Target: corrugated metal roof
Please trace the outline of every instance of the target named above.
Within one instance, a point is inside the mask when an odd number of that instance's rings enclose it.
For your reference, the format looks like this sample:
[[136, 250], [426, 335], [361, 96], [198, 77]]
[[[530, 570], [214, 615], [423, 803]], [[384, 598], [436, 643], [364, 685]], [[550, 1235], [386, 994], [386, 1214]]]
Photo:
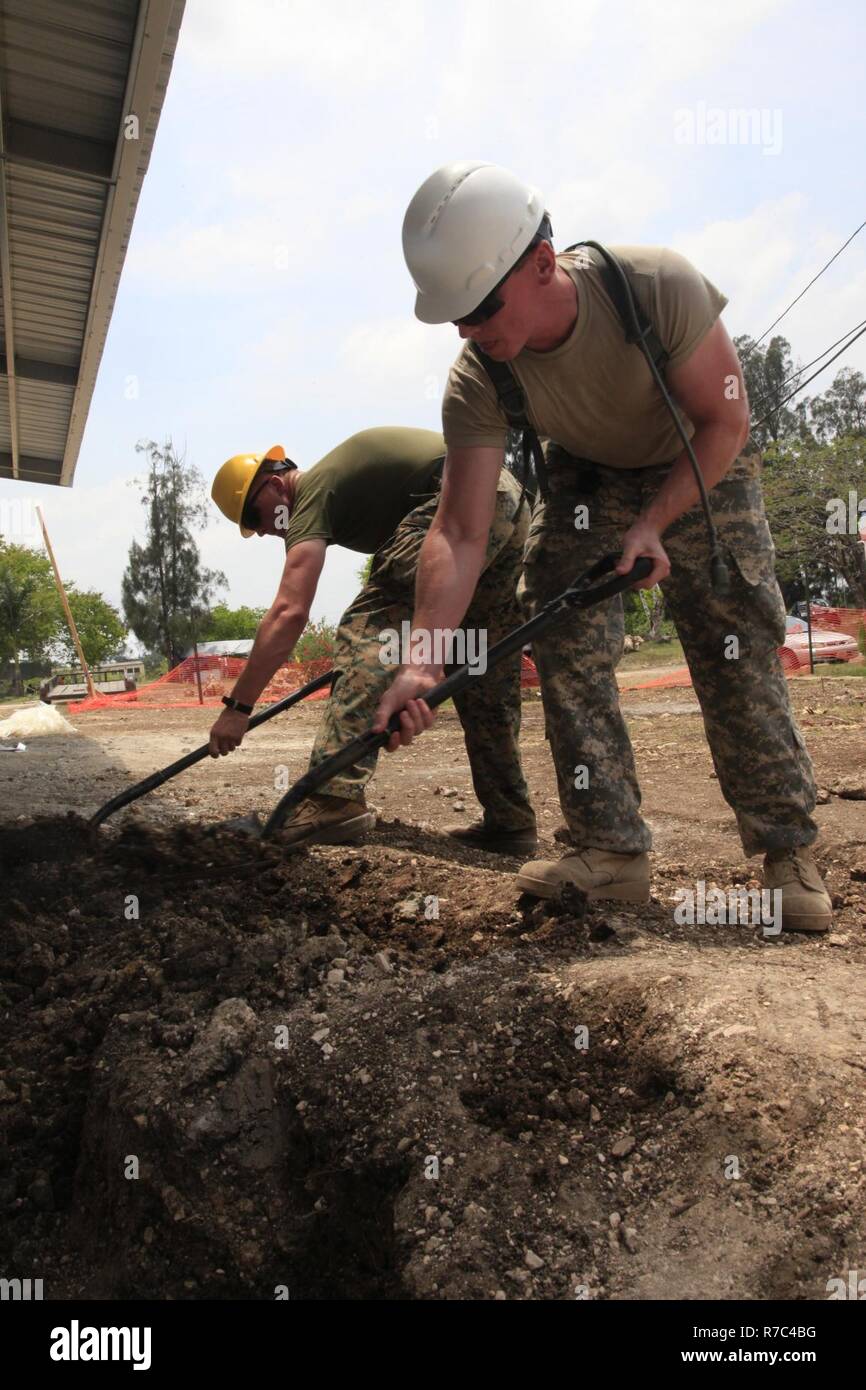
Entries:
[[[0, 477], [71, 484], [140, 190], [146, 170], [171, 68], [185, 0], [0, 0], [0, 398]], [[124, 139], [124, 119], [131, 113], [139, 119], [139, 139]]]

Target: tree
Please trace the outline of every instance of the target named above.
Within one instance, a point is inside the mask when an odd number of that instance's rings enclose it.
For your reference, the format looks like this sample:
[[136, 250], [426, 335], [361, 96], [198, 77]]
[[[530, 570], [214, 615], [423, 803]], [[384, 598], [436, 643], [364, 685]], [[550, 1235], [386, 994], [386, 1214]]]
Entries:
[[170, 668], [179, 662], [185, 650], [198, 639], [206, 625], [213, 591], [227, 583], [223, 573], [203, 568], [193, 532], [207, 525], [208, 514], [202, 491], [204, 483], [198, 471], [175, 452], [170, 438], [162, 449], [153, 441], [140, 442], [135, 449], [148, 457], [148, 471], [141, 500], [146, 510], [146, 538], [143, 546], [133, 540], [122, 584], [123, 610], [128, 625], [145, 646], [163, 651]]
[[810, 401], [810, 414], [817, 439], [823, 444], [836, 437], [850, 436], [859, 437], [866, 435], [866, 378], [859, 372], [851, 368], [843, 368], [835, 377], [830, 389]]
[[199, 641], [213, 641], [254, 638], [259, 624], [266, 610], [262, 608], [242, 606], [233, 610], [224, 604], [219, 604], [212, 609], [204, 626]]
[[[95, 590], [78, 591], [73, 587], [67, 587], [67, 596], [81, 644], [85, 659], [89, 666], [96, 666], [117, 655], [126, 637], [126, 628], [118, 611]], [[79, 660], [68, 626], [64, 621], [57, 643], [61, 660], [77, 666]]]
[[0, 657], [13, 665], [13, 689], [16, 694], [21, 692], [20, 657], [23, 652], [31, 660], [40, 660], [58, 636], [63, 618], [50, 564], [46, 557], [28, 547], [5, 543], [0, 537]]
[[660, 585], [654, 585], [651, 590], [636, 590], [636, 595], [640, 602], [646, 622], [646, 635], [648, 641], [657, 641], [662, 634], [666, 614], [665, 597]]
[[[866, 608], [866, 552], [857, 530], [856, 506], [863, 493], [862, 443], [857, 438], [839, 438], [826, 445], [792, 444], [769, 449], [763, 478], [766, 508], [777, 547], [777, 573], [782, 584], [799, 584], [805, 572], [811, 592], [828, 597], [844, 583], [844, 602]], [[854, 494], [854, 525], [851, 516], [850, 494]]]
[[758, 448], [765, 449], [769, 443], [784, 439], [801, 437], [809, 432], [806, 423], [807, 404], [805, 400], [794, 406], [781, 404], [782, 400], [797, 388], [803, 372], [794, 366], [790, 345], [783, 336], [774, 336], [766, 347], [755, 343], [749, 335], [738, 335], [733, 341], [738, 353], [753, 418], [752, 439]]
[[309, 623], [296, 644], [291, 657], [296, 661], [309, 661], [332, 657], [334, 653], [334, 644], [336, 636], [336, 627], [323, 619]]

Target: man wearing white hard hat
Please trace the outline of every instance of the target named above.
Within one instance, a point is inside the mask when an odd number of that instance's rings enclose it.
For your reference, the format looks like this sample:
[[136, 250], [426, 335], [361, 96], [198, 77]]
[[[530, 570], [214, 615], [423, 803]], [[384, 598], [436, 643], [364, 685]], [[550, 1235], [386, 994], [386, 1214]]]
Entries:
[[[520, 592], [529, 615], [607, 552], [621, 553], [616, 572], [626, 575], [641, 555], [653, 562], [642, 588], [661, 583], [691, 670], [721, 790], [734, 811], [746, 855], [764, 853], [764, 886], [781, 892], [782, 927], [826, 932], [832, 905], [813, 858], [815, 785], [809, 758], [792, 716], [777, 649], [784, 639], [784, 604], [775, 578], [773, 545], [763, 510], [760, 454], [749, 445], [749, 407], [737, 353], [720, 317], [727, 298], [684, 257], [665, 247], [585, 244], [557, 256], [542, 195], [505, 168], [468, 160], [442, 167], [423, 183], [409, 204], [403, 227], [404, 254], [417, 291], [415, 314], [424, 323], [454, 322], [466, 343], [450, 372], [442, 407], [447, 456], [439, 508], [419, 558], [414, 623], [425, 631], [458, 623], [473, 591], [516, 391], [525, 425], [547, 442], [542, 501], [535, 507]], [[533, 643], [562, 806], [573, 847], [563, 859], [524, 864], [517, 885], [544, 898], [570, 882], [593, 897], [642, 902], [649, 898], [650, 829], [640, 814], [640, 791], [614, 674], [623, 643], [623, 608], [618, 597], [555, 625]], [[442, 676], [438, 668], [418, 662], [405, 665], [379, 706], [376, 728], [402, 710], [390, 749], [409, 742], [433, 722], [422, 695]], [[627, 334], [610, 267], [618, 267], [640, 331]], [[710, 494], [709, 535], [693, 466]], [[681, 434], [659, 387], [661, 373], [680, 417]], [[728, 572], [727, 588], [711, 580], [710, 558]]]

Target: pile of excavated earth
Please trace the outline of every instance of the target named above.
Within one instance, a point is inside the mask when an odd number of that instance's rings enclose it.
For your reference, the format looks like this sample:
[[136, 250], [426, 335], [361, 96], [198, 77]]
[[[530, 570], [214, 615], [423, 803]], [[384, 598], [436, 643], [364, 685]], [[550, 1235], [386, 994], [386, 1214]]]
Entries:
[[828, 1281], [866, 1266], [863, 1091], [866, 1069], [862, 926], [866, 862], [824, 863], [841, 916], [833, 938], [767, 937], [755, 927], [677, 927], [664, 894], [683, 865], [660, 866], [654, 902], [633, 911], [587, 904], [575, 892], [550, 905], [514, 899], [513, 861], [466, 851], [436, 834], [390, 822], [362, 846], [294, 850], [194, 824], [155, 829], [135, 820], [96, 837], [70, 815], [0, 830], [0, 871], [8, 888], [0, 943], [0, 1194], [4, 1275], [43, 1278], [46, 1297], [318, 1299], [827, 1298]]

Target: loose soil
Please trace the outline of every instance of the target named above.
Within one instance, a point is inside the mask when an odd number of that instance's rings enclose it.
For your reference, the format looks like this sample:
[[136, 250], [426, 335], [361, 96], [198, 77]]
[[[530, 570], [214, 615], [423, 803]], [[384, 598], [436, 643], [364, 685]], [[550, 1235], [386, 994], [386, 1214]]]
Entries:
[[[77, 736], [41, 739], [0, 761], [5, 810], [0, 846], [4, 900], [0, 938], [0, 1273], [43, 1279], [48, 1298], [445, 1299], [826, 1299], [829, 1280], [866, 1267], [863, 1090], [866, 1073], [866, 806], [863, 783], [866, 694], [861, 680], [799, 678], [791, 690], [823, 790], [817, 856], [834, 898], [837, 919], [830, 937], [768, 936], [749, 925], [679, 927], [672, 917], [674, 891], [699, 879], [723, 888], [758, 885], [759, 860], [744, 861], [730, 810], [720, 796], [691, 690], [649, 690], [623, 696], [655, 843], [653, 901], [643, 909], [582, 902], [576, 893], [548, 906], [516, 896], [513, 859], [461, 849], [443, 830], [476, 814], [458, 723], [447, 710], [414, 748], [381, 761], [368, 798], [381, 811], [378, 829], [361, 845], [291, 850], [212, 825], [274, 804], [280, 784], [303, 773], [321, 706], [294, 711], [253, 733], [239, 754], [194, 768], [90, 836], [84, 818], [115, 793], [204, 740], [213, 710], [71, 712]], [[540, 705], [525, 703], [524, 761], [549, 858], [563, 851], [552, 835], [560, 820]]]

